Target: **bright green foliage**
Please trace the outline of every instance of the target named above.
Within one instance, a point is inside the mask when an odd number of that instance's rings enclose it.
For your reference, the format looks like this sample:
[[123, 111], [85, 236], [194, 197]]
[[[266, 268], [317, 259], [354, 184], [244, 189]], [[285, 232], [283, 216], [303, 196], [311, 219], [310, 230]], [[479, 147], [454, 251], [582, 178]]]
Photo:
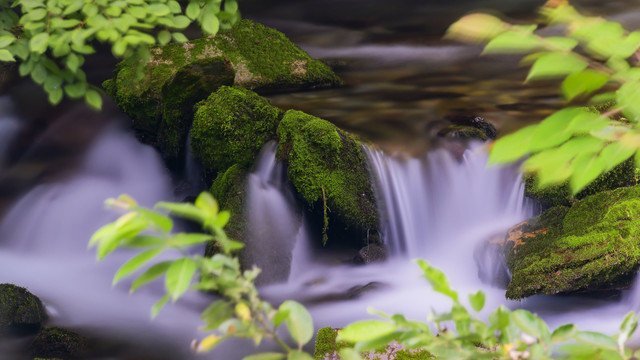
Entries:
[[[106, 200], [108, 205], [125, 212], [119, 219], [100, 228], [90, 240], [90, 246], [96, 246], [99, 259], [119, 247], [140, 248], [141, 252], [122, 266], [114, 276], [114, 283], [148, 265], [146, 270], [135, 279], [131, 287], [132, 291], [145, 284], [164, 275], [166, 294], [152, 308], [152, 317], [156, 316], [162, 307], [170, 300], [174, 302], [190, 289], [216, 292], [222, 297], [204, 310], [201, 316], [205, 323], [205, 329], [215, 332], [200, 341], [194, 348], [198, 352], [209, 351], [222, 341], [231, 337], [250, 338], [258, 346], [265, 337], [275, 340], [285, 353], [269, 353], [254, 355], [246, 359], [296, 359], [304, 360], [312, 358], [300, 350], [313, 336], [313, 321], [306, 308], [294, 301], [287, 300], [277, 309], [260, 299], [254, 281], [260, 271], [257, 267], [242, 271], [237, 257], [232, 255], [244, 245], [228, 238], [223, 229], [230, 217], [228, 211], [220, 211], [217, 203], [209, 193], [204, 192], [197, 197], [194, 204], [163, 202], [156, 204], [156, 210], [141, 207], [130, 197], [123, 195], [116, 199]], [[197, 222], [203, 226], [204, 233], [172, 233], [173, 221], [158, 210], [168, 211], [171, 215]], [[219, 251], [213, 257], [187, 256], [184, 247], [205, 243], [214, 240]], [[276, 330], [283, 322], [298, 345], [296, 350], [291, 348], [278, 337]], [[166, 251], [173, 251], [179, 257], [149, 265], [155, 256]]]
[[[553, 114], [538, 124], [527, 127], [496, 141], [491, 153], [491, 162], [511, 162], [531, 154], [522, 166], [525, 172], [536, 173], [541, 187], [568, 181], [572, 192], [577, 194], [601, 174], [610, 170], [639, 152], [640, 146], [640, 80], [640, 71], [634, 59], [640, 48], [640, 32], [626, 32], [620, 24], [600, 18], [583, 16], [565, 1], [551, 1], [541, 9], [542, 20], [545, 24], [565, 26], [566, 36], [544, 37], [536, 34], [537, 26], [513, 26], [489, 15], [474, 14], [462, 18], [449, 29], [449, 36], [466, 41], [486, 43], [485, 53], [513, 53], [530, 54], [524, 61], [533, 63], [526, 81], [549, 78], [562, 79], [561, 92], [568, 101], [578, 98], [589, 99], [594, 103], [607, 102], [610, 106], [612, 99], [614, 105], [609, 112], [600, 113], [587, 108], [568, 107]], [[603, 90], [607, 84], [618, 89], [614, 92], [591, 96]], [[620, 121], [619, 113], [625, 117]], [[484, 34], [478, 38], [477, 32]]]
[[564, 207], [551, 208], [538, 218], [529, 221], [530, 227], [522, 229], [523, 233], [536, 234], [533, 236], [524, 238], [525, 243], [512, 250], [507, 250], [507, 264], [512, 275], [506, 294], [507, 298], [518, 299], [536, 294], [549, 294], [575, 292], [587, 289], [592, 291], [614, 289], [628, 286], [640, 264], [640, 192], [640, 186], [636, 186], [598, 193], [580, 200], [570, 208]]
[[[608, 336], [597, 332], [581, 331], [571, 324], [561, 326], [552, 331], [540, 317], [525, 310], [520, 309], [512, 311], [502, 306], [490, 313], [486, 322], [476, 318], [457, 300], [457, 293], [450, 288], [448, 281], [442, 273], [424, 261], [417, 260], [425, 276], [437, 291], [452, 299], [453, 304], [450, 312], [430, 316], [429, 323], [410, 321], [399, 314], [392, 315], [380, 314], [384, 320], [371, 320], [350, 324], [339, 332], [334, 341], [346, 341], [352, 344], [353, 350], [344, 347], [339, 351], [344, 360], [361, 359], [358, 353], [365, 349], [383, 349], [390, 341], [395, 340], [407, 349], [419, 349], [428, 351], [428, 354], [405, 354], [395, 359], [426, 359], [432, 357], [446, 359], [506, 359], [593, 358], [631, 359], [631, 353], [623, 347], [637, 326], [637, 316], [633, 313], [629, 313], [624, 320], [617, 336]], [[470, 295], [470, 302], [474, 305], [480, 293]], [[333, 350], [334, 346], [323, 345], [322, 349]], [[432, 333], [431, 328], [438, 329], [437, 333]], [[316, 352], [316, 360], [322, 358]], [[582, 357], [586, 352], [588, 357]]]
[[[330, 122], [299, 111], [290, 110], [285, 113], [278, 127], [277, 132], [279, 142], [278, 156], [288, 167], [288, 176], [297, 191], [311, 208], [321, 213], [325, 221], [324, 234], [334, 226], [338, 229], [343, 227], [352, 231], [362, 239], [369, 229], [374, 230], [377, 225], [377, 215], [373, 190], [368, 174], [365, 155], [359, 142], [351, 135], [341, 130]], [[342, 219], [344, 224], [339, 225], [336, 219]]]
[[[183, 42], [187, 40], [181, 31], [193, 23], [198, 23], [205, 33], [214, 34], [221, 28], [228, 28], [240, 18], [236, 0], [190, 1], [185, 9], [178, 1], [154, 0], [147, 1], [139, 0], [97, 1], [93, 2], [81, 0], [18, 0], [14, 2], [2, 0], [0, 4], [0, 61], [20, 61], [19, 71], [21, 76], [30, 75], [35, 82], [43, 86], [53, 104], [59, 103], [64, 95], [73, 98], [83, 98], [93, 108], [100, 109], [102, 102], [98, 89], [88, 84], [82, 68], [86, 56], [95, 52], [93, 42], [97, 41], [110, 44], [113, 56], [138, 59], [149, 59], [149, 46], [157, 44], [164, 45], [171, 41]], [[156, 29], [163, 29], [155, 34]]]

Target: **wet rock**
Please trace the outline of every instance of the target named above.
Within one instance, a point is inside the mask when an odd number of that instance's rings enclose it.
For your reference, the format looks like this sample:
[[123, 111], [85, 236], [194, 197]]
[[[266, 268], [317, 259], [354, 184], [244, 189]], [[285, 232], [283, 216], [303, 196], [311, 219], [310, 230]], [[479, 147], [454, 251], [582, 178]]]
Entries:
[[288, 110], [278, 126], [277, 133], [279, 141], [278, 156], [288, 167], [288, 177], [298, 195], [312, 213], [311, 223], [321, 231], [327, 230], [328, 243], [343, 244], [358, 247], [366, 245], [369, 233], [376, 233], [378, 224], [376, 203], [365, 155], [360, 142], [351, 135], [327, 121], [299, 111]]
[[386, 260], [387, 253], [386, 248], [379, 245], [372, 244], [366, 246], [359, 250], [358, 254], [353, 261], [358, 264], [365, 264], [382, 261]]
[[483, 118], [479, 116], [474, 116], [450, 115], [444, 118], [456, 126], [471, 127], [480, 130], [489, 139], [495, 139], [497, 135], [497, 131], [493, 124], [487, 121]]
[[44, 307], [40, 299], [25, 289], [14, 285], [13, 284], [0, 284], [0, 333], [7, 332], [18, 334], [22, 334], [35, 333], [41, 328], [47, 317]]
[[76, 359], [81, 358], [83, 354], [87, 352], [88, 346], [88, 340], [82, 336], [69, 330], [57, 327], [54, 327], [41, 330], [30, 344], [30, 352], [33, 357], [40, 358]]
[[183, 153], [187, 132], [191, 124], [192, 106], [223, 85], [235, 85], [258, 91], [277, 91], [334, 86], [340, 85], [341, 81], [328, 66], [314, 59], [292, 43], [280, 32], [248, 20], [243, 20], [227, 31], [222, 31], [215, 36], [198, 39], [182, 44], [174, 43], [151, 49], [151, 57], [142, 66], [142, 78], [137, 74], [138, 65], [133, 58], [119, 63], [115, 77], [103, 83], [104, 89], [133, 121], [134, 127], [143, 141], [157, 147], [169, 162], [179, 159]]
[[191, 132], [191, 147], [194, 158], [202, 164], [205, 178], [211, 179], [217, 173], [237, 164], [245, 168], [251, 168], [262, 146], [268, 141], [276, 138], [276, 128], [282, 116], [282, 111], [271, 105], [269, 101], [253, 92], [244, 88], [223, 86], [198, 105]]
[[640, 265], [640, 185], [601, 192], [578, 201], [571, 208], [560, 206], [549, 209], [540, 216], [513, 228], [506, 237], [505, 248], [507, 263], [512, 275], [506, 294], [508, 298], [519, 299], [536, 294], [551, 294], [606, 291], [628, 288]]

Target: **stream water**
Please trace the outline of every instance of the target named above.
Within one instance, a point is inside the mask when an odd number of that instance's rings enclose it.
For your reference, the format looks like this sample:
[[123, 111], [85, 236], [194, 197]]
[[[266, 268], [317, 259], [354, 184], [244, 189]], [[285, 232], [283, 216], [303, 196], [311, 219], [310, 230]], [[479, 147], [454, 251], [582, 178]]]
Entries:
[[[337, 326], [368, 317], [367, 306], [391, 313], [402, 312], [413, 319], [424, 319], [433, 310], [445, 310], [451, 303], [431, 290], [411, 259], [424, 258], [446, 271], [454, 287], [463, 294], [482, 289], [487, 293], [487, 310], [504, 303], [511, 308], [525, 307], [542, 315], [553, 327], [570, 321], [582, 328], [614, 333], [627, 311], [640, 310], [640, 286], [616, 299], [535, 296], [519, 303], [504, 300], [504, 269], [499, 258], [484, 250], [486, 241], [533, 214], [532, 206], [524, 199], [519, 175], [514, 168], [487, 167], [486, 151], [476, 143], [457, 155], [430, 142], [430, 124], [452, 114], [482, 115], [505, 132], [535, 120], [562, 105], [553, 84], [544, 83], [525, 88], [520, 84], [524, 76], [515, 59], [477, 58], [478, 49], [412, 36], [407, 40], [396, 33], [379, 33], [373, 43], [364, 31], [342, 26], [300, 22], [284, 24], [312, 55], [334, 61], [349, 87], [324, 91], [271, 95], [272, 102], [285, 108], [294, 107], [331, 120], [338, 125], [371, 139], [378, 147], [366, 149], [376, 182], [382, 225], [381, 237], [390, 250], [389, 260], [360, 267], [317, 256], [309, 244], [311, 235], [283, 177], [283, 167], [274, 160], [275, 144], [266, 146], [249, 179], [249, 215], [256, 241], [250, 248], [273, 283], [260, 288], [264, 296], [276, 303], [288, 298], [299, 299], [311, 309], [316, 327]], [[11, 109], [12, 100], [0, 97], [0, 211], [0, 283], [9, 282], [26, 287], [44, 300], [51, 315], [51, 324], [64, 326], [107, 339], [103, 359], [188, 359], [194, 356], [189, 350], [190, 340], [205, 335], [198, 330], [199, 314], [212, 298], [197, 293], [165, 308], [153, 322], [149, 317], [149, 308], [164, 294], [161, 283], [129, 295], [127, 282], [110, 287], [114, 270], [132, 255], [121, 251], [97, 264], [94, 252], [85, 248], [92, 232], [117, 216], [103, 209], [103, 200], [126, 192], [146, 206], [161, 200], [182, 200], [182, 195], [154, 150], [138, 142], [117, 115], [77, 137], [91, 139], [90, 143], [64, 152], [48, 151], [47, 140], [69, 138], [66, 129], [86, 128], [89, 118], [71, 115], [62, 131], [37, 137], [24, 153], [41, 155], [9, 160], [6, 151], [21, 131], [22, 121]], [[236, 360], [255, 350], [246, 343], [232, 342], [201, 358]], [[24, 340], [0, 339], [0, 359], [27, 358], [21, 351]], [[638, 5], [628, 5], [622, 17], [632, 22]], [[72, 166], [61, 167], [56, 159], [67, 158], [73, 153]], [[339, 38], [341, 46], [326, 46]], [[311, 35], [321, 27], [323, 37]], [[19, 193], [12, 190], [25, 179]], [[191, 164], [187, 173], [198, 172]]]

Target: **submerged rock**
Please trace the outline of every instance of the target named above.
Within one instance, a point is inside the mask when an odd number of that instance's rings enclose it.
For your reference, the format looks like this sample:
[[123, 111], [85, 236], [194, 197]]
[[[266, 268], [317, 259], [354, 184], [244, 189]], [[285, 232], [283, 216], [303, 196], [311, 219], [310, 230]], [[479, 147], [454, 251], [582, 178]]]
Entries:
[[546, 211], [540, 216], [517, 226], [510, 231], [505, 245], [507, 264], [512, 274], [512, 279], [507, 288], [506, 296], [511, 299], [519, 299], [536, 294], [548, 294], [607, 291], [628, 288], [640, 265], [640, 185], [601, 192], [578, 201], [571, 207], [555, 207]]
[[191, 147], [194, 158], [202, 164], [205, 177], [211, 178], [217, 173], [237, 164], [245, 168], [251, 167], [263, 145], [270, 140], [275, 139], [277, 126], [282, 114], [281, 110], [271, 105], [268, 100], [247, 89], [223, 86], [198, 105], [191, 132]]
[[80, 358], [83, 353], [87, 352], [88, 347], [88, 343], [87, 339], [80, 335], [69, 330], [57, 327], [42, 329], [30, 344], [30, 352], [33, 357], [40, 358], [49, 358], [72, 359]]
[[47, 317], [44, 307], [40, 299], [25, 289], [14, 285], [13, 284], [0, 284], [0, 334], [7, 331], [21, 334], [26, 333], [34, 333], [38, 331]]
[[299, 111], [288, 110], [278, 126], [277, 133], [279, 141], [278, 156], [288, 167], [288, 176], [295, 190], [307, 206], [314, 214], [313, 219], [320, 222], [319, 227], [323, 228], [328, 221], [328, 238], [338, 243], [360, 246], [367, 244], [367, 234], [377, 232], [377, 213], [373, 189], [364, 152], [360, 143], [351, 135], [327, 121]]
[[[243, 20], [227, 31], [222, 31], [216, 35], [191, 41], [181, 44], [174, 43], [152, 49], [150, 58], [140, 66], [132, 60], [125, 60], [119, 64], [114, 78], [103, 83], [105, 90], [130, 117], [142, 140], [159, 148], [168, 161], [177, 160], [183, 154], [187, 131], [191, 125], [192, 106], [223, 85], [235, 85], [259, 91], [285, 90], [337, 86], [342, 82], [327, 65], [313, 58], [289, 41], [282, 33], [249, 20]], [[136, 74], [138, 69], [142, 69], [142, 77]]]

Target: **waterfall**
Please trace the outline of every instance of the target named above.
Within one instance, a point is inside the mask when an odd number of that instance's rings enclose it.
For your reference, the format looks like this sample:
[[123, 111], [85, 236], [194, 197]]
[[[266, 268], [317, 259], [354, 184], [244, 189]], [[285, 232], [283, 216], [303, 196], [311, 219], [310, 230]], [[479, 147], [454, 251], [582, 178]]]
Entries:
[[439, 149], [419, 157], [390, 156], [379, 150], [365, 148], [375, 180], [383, 240], [392, 254], [400, 256], [421, 257], [437, 254], [444, 256], [461, 255], [450, 250], [475, 247], [474, 243], [531, 216], [531, 207], [524, 203], [524, 187], [520, 175], [514, 166], [507, 167], [487, 166], [488, 158], [486, 151], [478, 144], [474, 144], [458, 159], [447, 150]]
[[295, 246], [298, 261], [305, 257], [303, 248], [306, 243], [307, 231], [287, 180], [285, 166], [276, 159], [277, 142], [269, 142], [263, 147], [256, 163], [256, 167], [249, 175], [247, 181], [247, 215], [250, 241], [246, 246], [243, 253], [245, 262], [255, 264], [263, 270], [258, 280], [261, 284], [285, 281], [289, 278], [291, 268], [295, 265], [292, 261], [292, 254]]

